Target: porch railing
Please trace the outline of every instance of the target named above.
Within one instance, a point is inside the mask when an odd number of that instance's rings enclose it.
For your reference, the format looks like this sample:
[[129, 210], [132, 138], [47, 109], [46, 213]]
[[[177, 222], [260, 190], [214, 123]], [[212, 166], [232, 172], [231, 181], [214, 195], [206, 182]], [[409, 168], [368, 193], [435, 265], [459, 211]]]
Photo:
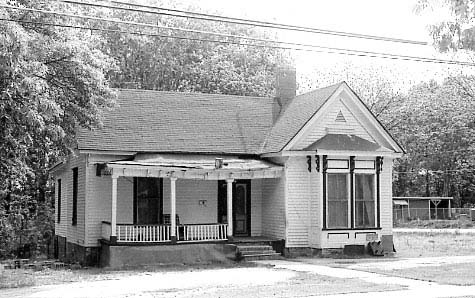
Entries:
[[185, 225], [177, 227], [177, 235], [179, 235], [179, 240], [188, 241], [202, 241], [223, 240], [227, 240], [227, 224], [197, 224], [195, 225]]
[[[117, 242], [133, 242], [137, 243], [158, 242], [171, 242], [171, 225], [144, 225], [122, 224], [117, 224], [116, 229]], [[192, 241], [214, 241], [227, 240], [227, 224], [188, 224], [184, 225], [178, 225], [176, 228], [176, 233], [177, 241], [181, 242]], [[102, 238], [108, 240], [110, 239], [111, 231], [112, 231], [110, 222], [102, 222]]]
[[117, 241], [120, 242], [166, 242], [171, 240], [170, 235], [171, 227], [168, 225], [117, 225]]

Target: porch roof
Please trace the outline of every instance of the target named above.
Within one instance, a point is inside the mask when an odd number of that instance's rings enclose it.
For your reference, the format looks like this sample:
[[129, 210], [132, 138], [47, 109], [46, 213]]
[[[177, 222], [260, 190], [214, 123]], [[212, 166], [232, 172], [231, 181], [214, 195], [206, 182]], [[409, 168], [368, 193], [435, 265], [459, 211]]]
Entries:
[[264, 160], [248, 158], [242, 158], [235, 156], [203, 155], [152, 154], [137, 154], [133, 160], [123, 160], [108, 162], [107, 166], [112, 169], [113, 175], [122, 176], [172, 177], [188, 179], [200, 179], [211, 180], [234, 179], [271, 178], [281, 177], [283, 167]]

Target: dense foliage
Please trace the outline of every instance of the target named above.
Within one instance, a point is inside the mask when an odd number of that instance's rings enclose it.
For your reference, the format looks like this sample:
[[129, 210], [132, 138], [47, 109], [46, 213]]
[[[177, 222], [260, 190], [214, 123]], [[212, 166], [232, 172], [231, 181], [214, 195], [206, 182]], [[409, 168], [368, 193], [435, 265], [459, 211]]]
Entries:
[[452, 19], [441, 21], [435, 24], [430, 25], [429, 29], [435, 45], [440, 51], [444, 52], [452, 50], [458, 50], [462, 49], [467, 50], [475, 50], [475, 27], [474, 23], [475, 15], [475, 0], [419, 0], [415, 11], [422, 13], [426, 13], [443, 8], [448, 9], [453, 15]]

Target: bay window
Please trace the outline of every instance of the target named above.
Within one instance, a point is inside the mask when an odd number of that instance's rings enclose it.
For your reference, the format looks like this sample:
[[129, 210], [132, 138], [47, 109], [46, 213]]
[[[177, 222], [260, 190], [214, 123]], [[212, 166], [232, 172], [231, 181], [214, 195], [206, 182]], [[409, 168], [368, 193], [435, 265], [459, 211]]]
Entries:
[[324, 229], [358, 229], [379, 228], [379, 175], [382, 158], [378, 158], [369, 160], [357, 160], [353, 157], [346, 159], [330, 159], [323, 155], [323, 168], [324, 200], [323, 204], [324, 210]]

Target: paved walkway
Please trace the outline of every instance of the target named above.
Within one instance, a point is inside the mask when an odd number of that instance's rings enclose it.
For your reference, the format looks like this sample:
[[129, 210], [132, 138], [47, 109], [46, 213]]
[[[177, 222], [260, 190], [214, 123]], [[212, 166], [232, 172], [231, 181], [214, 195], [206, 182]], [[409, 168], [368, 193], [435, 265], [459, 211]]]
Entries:
[[393, 232], [406, 233], [433, 233], [458, 234], [456, 233], [463, 234], [475, 234], [475, 228], [465, 229], [431, 229], [411, 228], [393, 228]]
[[[396, 277], [380, 274], [361, 271], [354, 269], [336, 268], [314, 264], [315, 259], [299, 259], [294, 261], [257, 261], [262, 264], [273, 265], [277, 268], [286, 269], [299, 272], [308, 272], [326, 276], [344, 278], [357, 278], [363, 281], [377, 284], [396, 285], [406, 286], [408, 290], [404, 290], [377, 292], [353, 293], [346, 294], [328, 295], [324, 297], [337, 297], [341, 298], [352, 297], [379, 298], [383, 296], [386, 298], [398, 297], [422, 297], [426, 298], [439, 297], [455, 297], [466, 296], [475, 297], [475, 286], [442, 285], [432, 282], [418, 280], [407, 278]], [[423, 266], [427, 263], [432, 263], [434, 258], [419, 258], [411, 260], [407, 258], [399, 262], [407, 262]], [[457, 257], [446, 257], [445, 263], [457, 262], [461, 259]], [[376, 262], [372, 265], [385, 266], [389, 265], [394, 262]], [[320, 296], [308, 296], [304, 298], [318, 297]], [[475, 256], [470, 256], [471, 259], [475, 259]], [[365, 265], [364, 263], [353, 266]]]

